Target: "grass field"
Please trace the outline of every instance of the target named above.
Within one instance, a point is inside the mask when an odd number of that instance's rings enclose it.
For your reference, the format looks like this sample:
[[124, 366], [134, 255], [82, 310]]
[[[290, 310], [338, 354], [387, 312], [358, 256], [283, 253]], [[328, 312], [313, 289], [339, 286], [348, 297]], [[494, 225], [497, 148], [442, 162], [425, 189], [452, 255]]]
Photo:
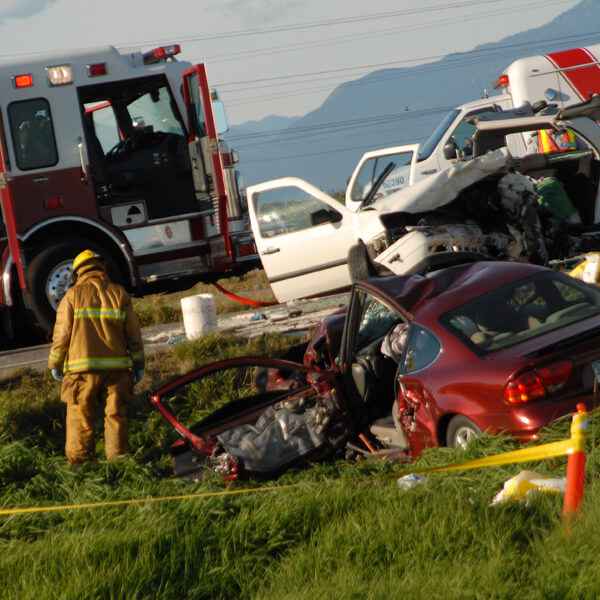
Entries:
[[[568, 536], [560, 522], [561, 498], [550, 496], [537, 497], [530, 505], [488, 506], [503, 481], [529, 465], [452, 475], [431, 476], [425, 485], [403, 492], [395, 486], [396, 465], [367, 461], [351, 464], [340, 461], [285, 475], [276, 484], [298, 484], [295, 488], [261, 494], [116, 508], [0, 518], [0, 598], [15, 599], [150, 598], [299, 598], [303, 599], [376, 598], [597, 598], [600, 594], [599, 560], [600, 552], [600, 452], [591, 439], [588, 457], [588, 482], [583, 513]], [[222, 489], [220, 480], [191, 484], [170, 478], [166, 448], [175, 437], [145, 401], [145, 391], [170, 375], [219, 357], [257, 353], [282, 353], [288, 341], [273, 336], [243, 343], [230, 338], [214, 337], [173, 348], [169, 353], [153, 357], [131, 413], [131, 458], [115, 464], [100, 461], [73, 472], [61, 457], [64, 440], [63, 411], [56, 385], [45, 376], [29, 373], [0, 388], [0, 505], [6, 507], [105, 500]], [[446, 449], [429, 450], [420, 462], [424, 464], [439, 464], [493, 453], [514, 447], [510, 440], [483, 437], [464, 454]], [[544, 442], [566, 437], [569, 424], [565, 419], [544, 433]], [[564, 460], [559, 459], [533, 466], [538, 471], [563, 475]], [[592, 428], [592, 438], [600, 422], [600, 416]]]
[[[247, 306], [230, 300], [223, 295], [213, 286], [209, 284], [198, 283], [190, 289], [183, 292], [156, 294], [134, 299], [134, 307], [142, 326], [146, 326], [166, 323], [177, 322], [181, 320], [181, 310], [180, 303], [181, 299], [187, 296], [204, 293], [210, 293], [214, 294], [218, 314], [250, 310]], [[226, 289], [237, 294], [259, 301], [270, 302], [275, 300], [264, 271], [256, 269], [240, 276], [234, 276], [223, 279], [218, 282]]]

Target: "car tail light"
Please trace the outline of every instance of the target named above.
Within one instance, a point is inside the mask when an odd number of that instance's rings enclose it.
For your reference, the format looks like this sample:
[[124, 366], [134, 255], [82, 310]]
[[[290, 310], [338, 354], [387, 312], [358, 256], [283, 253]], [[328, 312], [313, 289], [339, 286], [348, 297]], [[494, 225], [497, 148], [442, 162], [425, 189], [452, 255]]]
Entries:
[[495, 84], [495, 89], [502, 88], [506, 88], [508, 87], [510, 82], [509, 77], [507, 74], [502, 74], [497, 80]]
[[504, 390], [504, 398], [506, 403], [511, 405], [528, 403], [534, 400], [546, 397], [547, 393], [552, 393], [557, 391], [563, 387], [567, 382], [572, 372], [573, 366], [572, 361], [561, 361], [537, 369], [525, 372], [507, 383]]

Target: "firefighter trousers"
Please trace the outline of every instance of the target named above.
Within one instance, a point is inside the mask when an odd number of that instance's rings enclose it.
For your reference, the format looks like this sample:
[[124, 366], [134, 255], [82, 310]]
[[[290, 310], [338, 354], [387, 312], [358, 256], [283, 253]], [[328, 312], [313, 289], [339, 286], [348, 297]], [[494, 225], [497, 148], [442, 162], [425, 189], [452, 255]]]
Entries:
[[67, 405], [66, 434], [66, 456], [69, 463], [74, 464], [95, 459], [95, 442], [94, 425], [99, 408], [104, 400], [104, 433], [106, 458], [110, 460], [127, 453], [127, 405], [132, 397], [133, 383], [131, 371], [120, 370], [65, 374], [61, 391], [61, 398]]

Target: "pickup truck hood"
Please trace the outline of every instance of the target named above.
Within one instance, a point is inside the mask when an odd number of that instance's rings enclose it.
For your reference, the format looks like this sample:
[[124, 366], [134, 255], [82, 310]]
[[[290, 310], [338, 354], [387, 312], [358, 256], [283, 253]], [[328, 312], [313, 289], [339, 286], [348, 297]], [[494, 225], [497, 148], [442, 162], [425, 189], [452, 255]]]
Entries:
[[375, 202], [372, 206], [380, 215], [401, 212], [413, 214], [432, 211], [451, 203], [465, 189], [475, 183], [491, 175], [505, 170], [512, 163], [512, 158], [506, 148], [501, 148], [467, 162], [459, 162], [448, 169], [425, 179], [410, 187], [404, 188], [385, 197]]

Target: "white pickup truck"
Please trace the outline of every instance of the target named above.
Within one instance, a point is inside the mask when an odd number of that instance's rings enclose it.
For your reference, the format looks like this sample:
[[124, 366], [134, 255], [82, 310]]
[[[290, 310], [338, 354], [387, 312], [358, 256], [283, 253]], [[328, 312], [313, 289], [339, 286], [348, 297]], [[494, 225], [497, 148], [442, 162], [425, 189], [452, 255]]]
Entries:
[[[379, 189], [390, 176], [398, 177], [399, 168], [416, 159], [417, 146], [407, 146], [374, 153], [362, 161], [349, 184], [345, 205], [303, 180], [288, 177], [248, 187], [249, 213], [258, 251], [275, 295], [280, 301], [332, 292], [349, 286], [353, 280], [376, 274], [415, 272], [434, 255], [451, 252], [466, 252], [502, 258], [533, 259], [560, 258], [589, 248], [598, 242], [595, 227], [600, 221], [598, 189], [600, 168], [600, 96], [591, 101], [567, 108], [557, 115], [530, 115], [501, 120], [480, 119], [474, 126], [473, 160], [462, 161], [413, 185], [378, 198]], [[531, 246], [531, 232], [523, 231], [518, 215], [512, 214], [500, 184], [511, 170], [528, 175], [535, 180], [549, 175], [561, 182], [579, 212], [579, 230], [557, 230], [555, 223], [538, 232], [549, 256], [539, 256]], [[567, 128], [574, 131], [580, 151], [551, 154], [529, 154], [515, 158], [507, 148], [509, 137], [541, 130]], [[373, 174], [360, 189], [369, 189], [367, 194], [353, 194], [366, 164]]]

